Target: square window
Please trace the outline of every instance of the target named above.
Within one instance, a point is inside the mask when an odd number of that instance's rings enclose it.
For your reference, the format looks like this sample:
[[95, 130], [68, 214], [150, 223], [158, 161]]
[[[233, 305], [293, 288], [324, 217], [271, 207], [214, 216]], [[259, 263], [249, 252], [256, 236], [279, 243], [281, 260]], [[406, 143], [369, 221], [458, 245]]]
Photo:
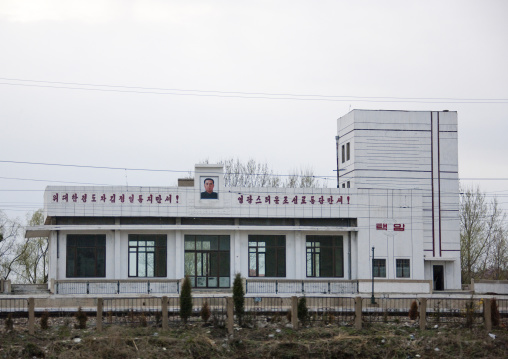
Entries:
[[67, 235], [66, 272], [66, 276], [70, 278], [84, 277], [106, 277], [105, 268], [106, 248], [105, 244], [106, 240], [106, 235]]
[[344, 269], [343, 236], [327, 236], [309, 235], [306, 239], [306, 269], [307, 277], [344, 277]]
[[249, 277], [286, 277], [285, 235], [249, 235], [248, 241], [249, 245]]

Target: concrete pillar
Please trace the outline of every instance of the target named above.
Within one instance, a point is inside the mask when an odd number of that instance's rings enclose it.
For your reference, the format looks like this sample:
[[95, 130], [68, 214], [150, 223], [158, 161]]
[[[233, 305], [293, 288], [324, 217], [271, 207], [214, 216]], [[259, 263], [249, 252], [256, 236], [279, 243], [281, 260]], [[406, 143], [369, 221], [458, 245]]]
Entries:
[[226, 309], [227, 311], [227, 329], [229, 334], [233, 334], [234, 332], [234, 302], [232, 297], [227, 297]]
[[35, 302], [34, 298], [28, 298], [28, 327], [29, 333], [30, 335], [34, 335], [35, 323]]
[[427, 302], [427, 298], [420, 298], [419, 314], [420, 330], [425, 330], [426, 328], [426, 316]]
[[[115, 260], [114, 263], [114, 274], [113, 272], [114, 277], [113, 278], [119, 280], [117, 279], [122, 279], [122, 273], [121, 268], [125, 261], [121, 260], [122, 256], [121, 249], [121, 237], [120, 230], [115, 230], [113, 235], [114, 251]], [[117, 217], [116, 221], [119, 226], [119, 219]]]
[[100, 332], [103, 328], [102, 329], [103, 305], [103, 298], [98, 298], [97, 301], [97, 313], [96, 326], [96, 330]]
[[163, 296], [162, 299], [161, 307], [162, 315], [162, 328], [163, 330], [167, 330], [168, 328], [168, 298], [167, 296]]
[[291, 299], [291, 323], [293, 327], [293, 329], [298, 329], [299, 324], [298, 321], [298, 299], [296, 296], [292, 296]]
[[355, 297], [355, 321], [354, 325], [355, 329], [362, 329], [362, 298], [358, 296], [359, 297]]
[[492, 323], [491, 308], [491, 304], [492, 300], [489, 298], [490, 299], [485, 299], [484, 304], [483, 313], [484, 311], [484, 318], [485, 328], [487, 331], [491, 331], [492, 329]]

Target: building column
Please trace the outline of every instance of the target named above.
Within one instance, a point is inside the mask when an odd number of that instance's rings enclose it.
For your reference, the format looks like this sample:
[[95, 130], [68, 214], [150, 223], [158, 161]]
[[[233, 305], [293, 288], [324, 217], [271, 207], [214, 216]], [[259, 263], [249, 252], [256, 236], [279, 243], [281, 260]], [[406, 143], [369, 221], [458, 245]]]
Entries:
[[124, 264], [126, 259], [123, 259], [121, 253], [121, 238], [120, 231], [115, 229], [114, 234], [114, 241], [113, 239], [114, 247], [114, 259], [115, 257], [114, 266], [115, 266], [114, 273], [114, 279], [121, 279], [121, 265], [123, 262]]
[[181, 231], [177, 230], [175, 233], [175, 250], [174, 254], [175, 274], [175, 278], [178, 279], [184, 278], [185, 274], [184, 267], [184, 259], [185, 255], [184, 244], [184, 238]]

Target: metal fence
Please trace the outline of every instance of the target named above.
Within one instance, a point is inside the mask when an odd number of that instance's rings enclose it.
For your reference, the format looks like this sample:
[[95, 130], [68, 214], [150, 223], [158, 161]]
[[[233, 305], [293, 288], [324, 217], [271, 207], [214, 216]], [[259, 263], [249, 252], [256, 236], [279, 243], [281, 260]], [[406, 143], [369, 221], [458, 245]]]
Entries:
[[[362, 317], [365, 322], [407, 322], [411, 320], [409, 317], [409, 312], [412, 304], [414, 301], [419, 308], [420, 304], [418, 298], [375, 298], [375, 303], [372, 303], [368, 297], [362, 300]], [[418, 312], [416, 314], [418, 317]]]
[[11, 323], [13, 329], [19, 326], [27, 327], [28, 319], [28, 300], [23, 298], [22, 299], [16, 298], [0, 298], [0, 328], [9, 328], [10, 326], [9, 322]]
[[[103, 301], [103, 324], [108, 325], [156, 326], [155, 327], [161, 326], [162, 316], [162, 302], [163, 298], [151, 297], [143, 297], [139, 298], [105, 298]], [[203, 322], [201, 314], [204, 303], [207, 302], [210, 313], [208, 320], [211, 324], [219, 326], [224, 325], [226, 314], [226, 297], [197, 297], [192, 299], [193, 304], [192, 313], [187, 322]], [[169, 322], [177, 325], [181, 323], [182, 319], [180, 315], [180, 297], [167, 297], [168, 319]]]
[[92, 294], [96, 295], [105, 294], [179, 294], [179, 280], [155, 280], [147, 281], [119, 280], [107, 281], [109, 280], [91, 281], [64, 281], [55, 281], [55, 294]]
[[427, 301], [427, 320], [430, 325], [435, 325], [440, 323], [455, 324], [470, 326], [481, 324], [484, 322], [484, 310], [483, 299], [479, 298], [471, 298], [467, 299], [461, 298], [432, 298]]
[[351, 294], [358, 293], [358, 281], [321, 281], [315, 280], [309, 281], [287, 280], [266, 280], [248, 279], [246, 282], [246, 293], [255, 294], [347, 294]]
[[309, 324], [334, 324], [342, 326], [349, 326], [354, 324], [355, 314], [355, 298], [347, 297], [306, 297], [306, 303], [309, 310]]

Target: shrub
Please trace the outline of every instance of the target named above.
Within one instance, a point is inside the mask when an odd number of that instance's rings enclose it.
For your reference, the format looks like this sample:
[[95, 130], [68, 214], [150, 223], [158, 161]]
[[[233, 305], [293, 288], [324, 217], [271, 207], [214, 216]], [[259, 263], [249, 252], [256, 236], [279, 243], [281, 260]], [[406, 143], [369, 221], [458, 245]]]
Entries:
[[245, 310], [245, 300], [244, 295], [245, 295], [243, 287], [242, 280], [240, 273], [237, 273], [234, 280], [233, 287], [233, 293], [234, 309], [238, 319], [241, 326], [242, 324], [243, 318]]
[[13, 329], [13, 322], [12, 315], [13, 314], [9, 313], [4, 323], [5, 324], [5, 328], [8, 332], [9, 330], [12, 331]]
[[302, 297], [298, 300], [297, 310], [297, 314], [298, 318], [304, 326], [307, 322], [309, 315], [308, 308], [306, 302], [306, 296]]
[[77, 313], [76, 311], [75, 317], [78, 323], [75, 326], [76, 329], [86, 329], [86, 325], [88, 317], [87, 317], [86, 313], [83, 312], [81, 307], [79, 307]]
[[182, 289], [180, 295], [180, 316], [186, 325], [188, 319], [192, 313], [192, 300], [191, 285], [189, 277], [186, 275], [182, 285]]
[[465, 303], [465, 307], [466, 327], [470, 328], [473, 326], [474, 320], [475, 310], [475, 306], [473, 297], [471, 297], [471, 299]]
[[495, 298], [492, 298], [491, 303], [491, 316], [492, 326], [497, 327], [500, 325], [500, 315], [497, 302]]
[[40, 325], [41, 329], [45, 330], [49, 328], [48, 322], [49, 318], [49, 313], [47, 310], [42, 313], [40, 321]]
[[416, 300], [414, 300], [411, 304], [410, 309], [408, 315], [410, 320], [416, 320], [418, 317], [418, 305]]
[[205, 323], [207, 323], [211, 315], [211, 312], [207, 301], [205, 301], [202, 306], [200, 314], [202, 319]]

